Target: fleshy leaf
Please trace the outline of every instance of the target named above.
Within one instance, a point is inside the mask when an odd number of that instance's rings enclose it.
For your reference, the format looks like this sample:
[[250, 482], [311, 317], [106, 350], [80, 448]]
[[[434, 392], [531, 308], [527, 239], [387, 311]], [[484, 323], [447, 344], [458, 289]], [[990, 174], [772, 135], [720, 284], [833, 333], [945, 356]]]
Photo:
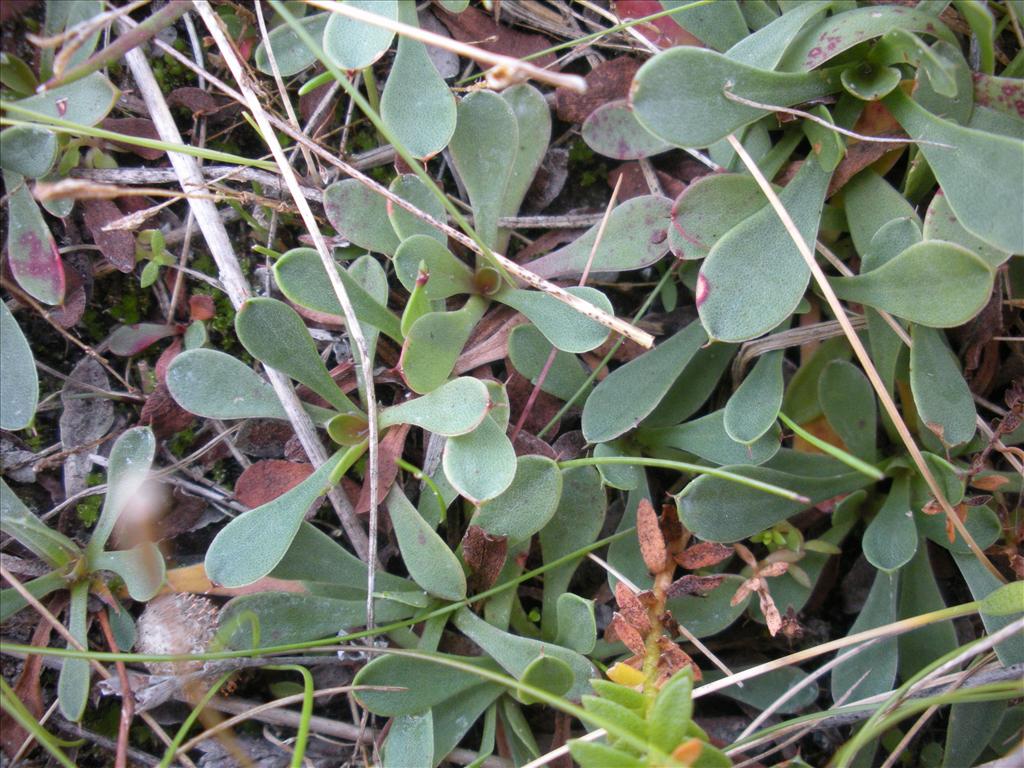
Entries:
[[[340, 68], [350, 70], [362, 69], [376, 62], [389, 48], [394, 37], [394, 32], [372, 24], [348, 18], [339, 14], [330, 14], [323, 33], [323, 46], [325, 54]], [[346, 4], [397, 22], [399, 16], [399, 3], [395, 0], [346, 0]]]
[[588, 654], [592, 652], [596, 643], [596, 626], [593, 601], [585, 599], [571, 592], [565, 592], [557, 598], [557, 623], [558, 629], [555, 641], [557, 645], [569, 648], [581, 654]]
[[513, 368], [522, 376], [535, 384], [547, 364], [551, 352], [555, 350], [555, 355], [541, 386], [541, 390], [566, 401], [582, 388], [584, 397], [588, 392], [590, 387], [586, 385], [587, 373], [575, 355], [555, 349], [536, 327], [527, 324], [515, 327], [509, 337], [508, 352]]
[[342, 412], [357, 411], [356, 407], [340, 389], [329, 374], [303, 321], [291, 307], [275, 299], [264, 297], [248, 299], [235, 316], [235, 327], [239, 340], [249, 353], [258, 360], [308, 387]]
[[[444, 223], [447, 214], [441, 202], [419, 177], [413, 174], [403, 174], [395, 178], [389, 186], [389, 190], [439, 221]], [[443, 232], [417, 218], [403, 208], [387, 201], [386, 206], [389, 220], [396, 235], [401, 243], [414, 236], [428, 236], [444, 247], [448, 238]], [[401, 249], [400, 245], [394, 253], [395, 257]]]
[[874, 392], [866, 376], [852, 363], [842, 360], [834, 360], [823, 370], [818, 387], [818, 398], [823, 411], [831, 426], [842, 440], [847, 450], [855, 456], [868, 462], [873, 462], [876, 458], [877, 411]]
[[326, 216], [339, 235], [358, 247], [390, 256], [394, 254], [400, 242], [389, 220], [387, 200], [355, 179], [344, 179], [330, 185], [324, 192], [323, 206]]
[[668, 232], [669, 247], [673, 254], [682, 259], [693, 260], [705, 258], [716, 243], [729, 231], [768, 204], [754, 178], [748, 175], [732, 174], [711, 174], [697, 179], [686, 187], [673, 204]]
[[0, 168], [30, 178], [37, 178], [47, 175], [57, 158], [58, 143], [56, 136], [53, 132], [32, 126], [13, 126], [0, 132]]
[[[730, 481], [704, 474], [688, 484], [676, 498], [682, 522], [700, 539], [711, 541], [732, 542], [747, 538], [786, 519], [807, 508], [808, 504], [788, 500]], [[843, 465], [833, 462], [836, 466], [829, 474], [799, 475], [767, 466], [728, 466], [723, 468], [735, 474], [773, 484], [804, 495], [811, 499], [812, 504], [869, 485], [870, 479], [857, 472], [849, 473]]]
[[[954, 552], [953, 557], [964, 578], [973, 597], [977, 600], [983, 601], [997, 590], [1002, 588], [1003, 584], [981, 563], [973, 553], [962, 554]], [[1017, 632], [994, 647], [1000, 662], [1005, 666], [1024, 663], [1024, 634]], [[1002, 629], [1020, 617], [1009, 615], [993, 615], [982, 610], [980, 615], [986, 631], [990, 635]]]
[[[551, 127], [550, 108], [543, 94], [530, 84], [522, 83], [503, 90], [501, 96], [511, 108], [516, 119], [518, 143], [514, 162], [510, 170], [500, 209], [500, 216], [516, 216], [544, 158], [550, 141]], [[505, 251], [510, 230], [499, 230], [497, 250]]]
[[593, 676], [594, 668], [585, 657], [569, 649], [529, 638], [512, 635], [493, 626], [465, 607], [454, 614], [453, 624], [478, 645], [510, 674], [518, 679], [522, 678], [530, 664], [539, 656], [551, 656], [567, 664], [572, 670], [574, 681], [572, 686], [565, 696], [571, 700], [577, 700], [590, 690], [589, 678]]
[[938, 436], [944, 445], [952, 446], [962, 444], [973, 438], [976, 428], [976, 414], [972, 394], [960, 371], [956, 358], [946, 344], [941, 331], [916, 325], [912, 329], [912, 342], [910, 357], [910, 384], [921, 425]]
[[17, 106], [51, 117], [93, 127], [105, 118], [119, 98], [120, 92], [108, 79], [97, 71], [85, 77], [66, 85], [59, 86], [40, 94], [15, 102]]
[[[81, 720], [89, 697], [91, 669], [88, 658], [70, 658], [64, 660], [60, 671], [57, 690], [59, 705], [62, 715], [69, 720], [75, 722]], [[71, 587], [71, 597], [66, 625], [72, 636], [84, 647], [88, 647], [87, 622], [89, 591], [89, 581], [83, 580]]]
[[[344, 323], [344, 318], [341, 306], [324, 270], [323, 264], [314, 248], [295, 248], [285, 253], [274, 265], [275, 278], [282, 292], [290, 301], [313, 310], [337, 316]], [[361, 324], [371, 325], [400, 344], [403, 338], [398, 317], [366, 290], [349, 271], [338, 265], [338, 273]]]
[[[526, 668], [521, 677], [521, 682], [544, 690], [553, 695], [558, 696], [564, 695], [573, 685], [573, 671], [566, 662], [553, 656], [541, 655], [534, 659]], [[539, 703], [539, 700], [528, 694], [519, 694], [519, 699], [525, 704]], [[575, 597], [575, 595], [566, 595], [566, 597]]]
[[402, 374], [411, 389], [418, 393], [425, 393], [437, 388], [448, 379], [467, 340], [486, 309], [487, 301], [475, 295], [469, 298], [463, 308], [449, 312], [442, 311], [429, 313], [419, 318], [411, 327], [403, 347], [400, 363]]
[[922, 241], [908, 248], [890, 261], [871, 271], [850, 277], [837, 277], [829, 279], [840, 298], [865, 304], [919, 324], [939, 328], [953, 327], [965, 323], [982, 310], [991, 295], [994, 277], [991, 267], [977, 255], [960, 246], [940, 241]]
[[[1015, 214], [1024, 209], [1024, 185], [1020, 184], [1020, 170], [1024, 162], [1024, 141], [963, 127], [936, 117], [917, 104], [898, 89], [883, 101], [910, 136], [921, 142], [917, 148], [924, 156], [947, 197], [947, 202], [962, 226], [981, 240], [1001, 250], [1012, 253], [1024, 253], [1024, 217]], [[937, 146], [929, 142], [938, 142], [949, 147]]]
[[636, 439], [649, 448], [670, 448], [690, 453], [717, 465], [761, 464], [769, 460], [780, 449], [781, 431], [774, 422], [762, 436], [750, 444], [737, 443], [728, 435], [724, 427], [724, 408], [707, 415], [674, 427], [654, 428], [642, 428], [637, 432]]
[[692, 47], [676, 47], [662, 52], [644, 64], [635, 76], [630, 99], [636, 118], [652, 134], [674, 145], [694, 148], [707, 147], [765, 116], [770, 112], [730, 100], [725, 95], [726, 88], [747, 100], [781, 106], [788, 106], [826, 96], [839, 88], [839, 72], [830, 70], [797, 74], [766, 71], [732, 60], [710, 50]]
[[[428, 159], [444, 149], [453, 135], [456, 125], [456, 105], [454, 97], [429, 56], [425, 44], [402, 34], [398, 42], [397, 52], [380, 100], [380, 113], [383, 121], [413, 156], [419, 159]], [[412, 26], [418, 26], [415, 2], [399, 3], [399, 20]], [[382, 4], [377, 0], [373, 5], [378, 7]]]
[[676, 378], [698, 350], [708, 339], [700, 323], [694, 322], [651, 350], [615, 370], [600, 383], [585, 403], [582, 416], [582, 430], [588, 442], [596, 443], [611, 440], [636, 427], [658, 404], [669, 390]]
[[[889, 691], [896, 677], [898, 661], [898, 644], [895, 635], [882, 639], [867, 652], [859, 654], [835, 667], [832, 672], [831, 688], [833, 699], [854, 700]], [[866, 601], [848, 634], [853, 635], [866, 630], [886, 625], [896, 620], [898, 591], [898, 574], [878, 572]]]
[[464, 185], [473, 209], [475, 230], [488, 247], [497, 247], [498, 219], [502, 213], [505, 193], [516, 158], [519, 143], [517, 118], [510, 104], [498, 94], [485, 90], [470, 93], [459, 103], [456, 129], [449, 146], [449, 151], [456, 170]]
[[474, 293], [473, 272], [466, 264], [455, 257], [445, 246], [432, 237], [421, 234], [414, 234], [404, 239], [396, 252], [393, 260], [396, 274], [402, 284], [407, 290], [412, 291], [415, 287], [421, 264], [426, 263], [428, 279], [424, 287], [427, 297], [432, 300], [442, 300], [458, 294]]
[[317, 498], [327, 490], [328, 478], [347, 456], [339, 451], [305, 480], [272, 501], [238, 516], [221, 529], [210, 545], [205, 558], [205, 568], [210, 579], [218, 584], [229, 587], [240, 587], [254, 582], [273, 571], [288, 550], [306, 513]]
[[[528, 318], [554, 346], [563, 351], [573, 353], [589, 352], [604, 343], [610, 332], [607, 328], [550, 295], [539, 291], [510, 288], [506, 288], [494, 296], [495, 300], [512, 307]], [[568, 292], [610, 314], [614, 313], [613, 307], [605, 295], [597, 289], [585, 286], [567, 288]]]
[[23, 429], [31, 423], [35, 414], [39, 397], [39, 384], [32, 351], [25, 336], [5, 303], [0, 302], [0, 375], [0, 428], [13, 431]]
[[489, 392], [485, 384], [477, 378], [459, 377], [446, 383], [425, 395], [382, 410], [379, 415], [379, 425], [381, 429], [397, 424], [411, 424], [440, 435], [455, 436], [471, 432], [483, 421], [491, 405]]
[[863, 539], [863, 549], [865, 558], [875, 567], [887, 573], [896, 571], [912, 559], [918, 547], [918, 537], [909, 497], [909, 481], [904, 477], [895, 481], [882, 507], [866, 529]]
[[[401, 686], [407, 690], [396, 691], [378, 690], [359, 690], [353, 694], [365, 708], [378, 715], [391, 717], [417, 713], [460, 697], [481, 683], [481, 678], [469, 672], [445, 666], [425, 658], [384, 655], [369, 662], [356, 674], [353, 684], [360, 686]], [[469, 665], [493, 672], [501, 670], [496, 661], [484, 656], [465, 657], [435, 654], [443, 658], [450, 658]]]
[[68, 537], [47, 525], [34, 515], [15, 493], [10, 488], [4, 480], [0, 479], [0, 531], [11, 537], [50, 566], [57, 568], [64, 566], [79, 554], [78, 546]]
[[87, 556], [91, 558], [103, 550], [121, 514], [146, 480], [155, 455], [156, 443], [155, 437], [150, 427], [137, 427], [125, 431], [116, 441], [111, 451], [107, 467], [107, 479], [108, 489], [100, 515], [86, 549]]
[[480, 502], [497, 497], [512, 484], [517, 468], [515, 451], [503, 428], [496, 423], [493, 417], [488, 415], [476, 429], [465, 435], [449, 438], [445, 445], [442, 461], [445, 475], [452, 486], [463, 496], [472, 501]]
[[[293, 29], [287, 24], [282, 24], [270, 31], [268, 38], [279, 71], [282, 77], [291, 77], [317, 61], [315, 55], [299, 38]], [[299, 24], [315, 39], [321, 39], [330, 14], [326, 13], [319, 13], [299, 19]], [[254, 61], [257, 69], [264, 74], [270, 75], [274, 72], [271, 67], [265, 41], [261, 41], [255, 50]]]
[[1010, 258], [1010, 253], [997, 249], [969, 232], [960, 224], [941, 189], [935, 194], [925, 216], [923, 237], [927, 240], [937, 240], [951, 242], [966, 248], [980, 257], [995, 270]]
[[589, 148], [604, 156], [620, 160], [633, 160], [652, 156], [671, 149], [672, 145], [653, 135], [636, 120], [626, 100], [618, 100], [609, 102], [599, 107], [588, 116], [582, 127], [582, 137]]
[[545, 457], [531, 455], [519, 457], [513, 481], [501, 494], [482, 504], [473, 520], [473, 524], [482, 528], [491, 535], [508, 537], [514, 542], [525, 540], [544, 527], [555, 513], [562, 491], [562, 476], [555, 462]]
[[763, 354], [741, 384], [730, 398], [724, 410], [724, 428], [729, 437], [738, 442], [748, 445], [753, 443], [766, 433], [776, 421], [782, 402], [784, 387], [782, 371], [783, 354], [780, 350]]
[[102, 552], [92, 558], [91, 565], [94, 570], [106, 570], [116, 573], [124, 582], [129, 594], [133, 600], [145, 602], [154, 597], [162, 586], [165, 575], [165, 566], [163, 556], [158, 547], [152, 542], [146, 542], [131, 549], [111, 552]]
[[43, 303], [53, 305], [59, 304], [64, 300], [65, 286], [65, 275], [63, 263], [50, 230], [24, 180], [20, 175], [4, 171], [3, 176], [8, 198], [8, 226], [7, 243], [8, 265], [12, 275], [19, 286], [34, 298]]
[[[711, 250], [701, 267], [697, 290], [698, 312], [710, 338], [731, 341], [744, 341], [761, 335], [776, 327], [794, 312], [808, 285], [810, 271], [775, 211], [769, 206], [765, 206], [724, 235]], [[803, 239], [813, 249], [830, 174], [815, 160], [807, 158], [796, 176], [779, 195], [779, 199], [790, 213]]]
[[402, 558], [411, 579], [431, 595], [449, 601], [463, 600], [466, 596], [466, 578], [459, 560], [443, 540], [420, 515], [398, 486], [394, 485], [385, 501], [398, 543]]
[[916, 211], [906, 198], [872, 170], [868, 169], [855, 176], [843, 189], [846, 214], [850, 233], [857, 251], [863, 258], [871, 248], [872, 240], [878, 231], [887, 223], [895, 219], [908, 219], [919, 225], [920, 221]]
[[581, 276], [589, 262], [593, 273], [628, 271], [647, 267], [661, 259], [668, 250], [666, 230], [669, 225], [671, 202], [666, 198], [655, 195], [646, 195], [627, 200], [614, 209], [609, 217], [599, 244], [592, 260], [591, 256], [600, 226], [596, 224], [574, 242], [528, 264], [528, 269], [545, 278], [575, 278]]

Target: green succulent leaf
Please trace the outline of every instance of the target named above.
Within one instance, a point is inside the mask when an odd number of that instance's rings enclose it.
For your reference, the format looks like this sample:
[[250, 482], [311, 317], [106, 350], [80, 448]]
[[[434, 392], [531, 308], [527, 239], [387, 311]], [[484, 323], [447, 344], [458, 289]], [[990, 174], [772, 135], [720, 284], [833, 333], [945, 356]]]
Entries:
[[[542, 391], [564, 400], [568, 400], [582, 390], [583, 397], [589, 393], [591, 386], [587, 383], [588, 373], [575, 355], [554, 348], [537, 328], [527, 323], [514, 327], [509, 337], [509, 358], [515, 371], [535, 385], [540, 379], [540, 373], [546, 369], [546, 374], [541, 386]], [[548, 359], [554, 353], [553, 361], [548, 366]]]
[[404, 238], [393, 259], [396, 275], [404, 287], [411, 292], [415, 288], [422, 263], [426, 266], [427, 281], [423, 286], [426, 296], [432, 300], [442, 300], [460, 294], [474, 293], [473, 271], [464, 263], [458, 259], [441, 243], [432, 237], [422, 234], [413, 234]]
[[44, 524], [21, 500], [11, 489], [4, 480], [0, 478], [0, 529], [4, 534], [12, 537], [19, 543], [53, 568], [60, 568], [66, 565], [74, 558], [80, 554], [78, 546], [68, 537]]
[[442, 385], [448, 378], [455, 366], [462, 349], [487, 307], [486, 299], [472, 295], [461, 309], [449, 312], [442, 311], [429, 313], [419, 318], [411, 327], [404, 343], [400, 360], [400, 368], [403, 376], [411, 389], [418, 393], [426, 393]]
[[1010, 253], [997, 249], [969, 232], [962, 226], [950, 207], [946, 197], [940, 188], [935, 194], [925, 216], [923, 236], [925, 240], [936, 240], [950, 242], [965, 248], [980, 257], [995, 270], [1010, 258]]
[[77, 81], [50, 89], [42, 93], [14, 102], [19, 107], [51, 117], [82, 125], [92, 126], [101, 122], [113, 108], [121, 93], [107, 78], [97, 71]]
[[511, 485], [517, 470], [516, 454], [511, 443], [505, 433], [505, 429], [496, 422], [493, 416], [488, 415], [477, 428], [468, 434], [450, 438], [446, 442], [442, 459], [444, 473], [452, 487], [470, 501], [481, 502], [497, 497]]
[[676, 257], [688, 260], [696, 260], [705, 258], [717, 242], [728, 232], [767, 205], [766, 199], [752, 176], [726, 173], [708, 175], [697, 179], [686, 187], [673, 204], [668, 235], [669, 248]]
[[912, 344], [910, 354], [910, 383], [921, 426], [935, 434], [946, 445], [952, 446], [965, 443], [974, 436], [976, 428], [976, 413], [971, 392], [960, 371], [958, 362], [946, 343], [940, 330], [915, 325], [912, 329]]
[[[375, 714], [392, 717], [418, 713], [435, 706], [453, 702], [481, 683], [481, 678], [470, 672], [442, 665], [427, 658], [383, 655], [369, 662], [356, 674], [353, 684], [359, 686], [401, 686], [404, 690], [396, 691], [376, 690], [360, 690], [353, 693], [362, 706]], [[442, 654], [434, 654], [439, 657], [453, 659], [467, 665], [491, 672], [501, 671], [499, 665], [491, 658], [484, 656], [465, 657]], [[486, 683], [500, 690], [505, 690], [493, 683]]]
[[[299, 38], [295, 31], [287, 24], [282, 24], [270, 31], [266, 41], [261, 41], [255, 51], [254, 60], [257, 69], [264, 74], [273, 74], [267, 47], [268, 41], [281, 77], [291, 77], [312, 65], [316, 60], [315, 54]], [[321, 39], [330, 14], [320, 13], [302, 18], [299, 22], [308, 34], [315, 39]]]
[[648, 717], [648, 727], [650, 736], [655, 747], [666, 753], [671, 753], [683, 740], [687, 733], [687, 728], [691, 720], [693, 709], [692, 695], [693, 691], [693, 675], [687, 668], [676, 673], [661, 688], [658, 692]]
[[494, 536], [506, 536], [513, 542], [526, 540], [542, 528], [551, 520], [558, 506], [562, 490], [562, 475], [554, 461], [546, 457], [530, 455], [518, 457], [513, 481], [501, 494], [481, 504], [472, 522]]
[[672, 145], [648, 132], [636, 119], [627, 101], [623, 99], [608, 102], [599, 107], [588, 116], [582, 127], [582, 139], [591, 149], [604, 156], [619, 160], [634, 160], [659, 154], [672, 148]]
[[[58, 680], [57, 693], [61, 714], [70, 721], [76, 722], [82, 719], [89, 696], [91, 669], [88, 658], [70, 658], [63, 661]], [[66, 622], [67, 628], [74, 639], [83, 647], [88, 647], [88, 631], [87, 622], [89, 591], [89, 581], [83, 580], [71, 587], [71, 595]]]
[[825, 367], [819, 380], [818, 399], [824, 414], [848, 451], [857, 457], [870, 463], [876, 461], [877, 410], [873, 388], [865, 375], [853, 364], [844, 360], [834, 360]]
[[26, 338], [6, 304], [0, 302], [0, 375], [0, 428], [12, 431], [24, 429], [31, 423], [35, 415], [39, 397], [39, 384], [33, 355]]
[[[512, 217], [518, 214], [519, 210], [547, 152], [551, 131], [551, 117], [550, 108], [543, 94], [529, 83], [522, 83], [510, 87], [500, 93], [512, 110], [516, 120], [518, 142], [514, 161], [510, 170], [500, 209], [500, 215]], [[504, 251], [511, 233], [509, 229], [499, 229], [497, 250]]]
[[47, 175], [56, 161], [58, 152], [58, 143], [56, 135], [50, 131], [32, 126], [13, 126], [0, 132], [0, 165], [4, 170], [30, 178], [39, 178]]
[[[890, 689], [896, 677], [899, 655], [897, 637], [892, 636], [882, 638], [867, 652], [861, 653], [841, 663], [832, 670], [831, 689], [833, 700], [855, 700], [886, 692]], [[899, 574], [879, 571], [876, 575], [866, 601], [850, 631], [850, 635], [889, 624], [896, 620]]]
[[110, 454], [107, 467], [107, 481], [108, 489], [100, 515], [86, 549], [87, 558], [93, 559], [103, 550], [121, 514], [146, 481], [155, 455], [156, 439], [150, 427], [136, 427], [126, 431], [116, 440]]
[[745, 445], [751, 445], [768, 432], [777, 420], [784, 393], [783, 366], [783, 354], [780, 350], [761, 355], [753, 368], [730, 398], [724, 410], [723, 426], [726, 433], [732, 440]]
[[158, 547], [152, 542], [146, 542], [131, 549], [112, 552], [101, 552], [91, 559], [91, 567], [95, 570], [106, 570], [116, 574], [124, 581], [129, 594], [133, 600], [144, 602], [150, 600], [159, 592], [165, 577], [165, 566], [163, 556]]
[[[413, 204], [439, 222], [444, 222], [447, 215], [443, 204], [418, 176], [410, 173], [396, 176], [389, 186], [389, 190], [401, 198]], [[438, 229], [423, 221], [404, 209], [388, 200], [386, 204], [389, 221], [399, 241], [404, 244], [406, 240], [415, 236], [426, 236], [436, 241], [443, 249], [447, 240], [446, 235]], [[401, 248], [401, 244], [394, 254], [396, 258]], [[411, 284], [402, 283], [411, 291]]]
[[396, 484], [391, 490], [385, 501], [403, 559], [411, 578], [428, 593], [444, 600], [456, 601], [466, 598], [466, 578], [459, 560], [443, 540], [420, 515]]
[[[323, 49], [328, 58], [339, 68], [350, 70], [362, 69], [371, 65], [379, 59], [389, 48], [394, 37], [394, 32], [375, 25], [331, 13], [323, 30]], [[346, 4], [393, 21], [399, 20], [399, 4], [397, 0], [346, 0]]]
[[893, 573], [905, 565], [913, 558], [918, 546], [918, 536], [910, 503], [908, 478], [902, 477], [895, 481], [882, 507], [866, 529], [862, 544], [865, 557], [873, 566], [886, 573]]
[[692, 454], [717, 465], [759, 465], [771, 459], [780, 448], [781, 430], [775, 422], [762, 436], [750, 444], [739, 443], [729, 436], [724, 425], [726, 411], [722, 409], [674, 427], [652, 428], [640, 428], [635, 438], [649, 449], [670, 448]]
[[[515, 309], [528, 318], [547, 339], [558, 349], [570, 353], [583, 353], [598, 348], [608, 337], [610, 330], [549, 294], [538, 291], [510, 288], [505, 288], [495, 295], [494, 299]], [[567, 288], [568, 292], [607, 313], [615, 314], [611, 303], [601, 291], [587, 286]]]
[[480, 379], [461, 377], [447, 382], [438, 388], [425, 395], [382, 410], [379, 415], [379, 425], [381, 429], [397, 424], [411, 424], [443, 436], [455, 436], [470, 433], [482, 422], [492, 405], [488, 388]]

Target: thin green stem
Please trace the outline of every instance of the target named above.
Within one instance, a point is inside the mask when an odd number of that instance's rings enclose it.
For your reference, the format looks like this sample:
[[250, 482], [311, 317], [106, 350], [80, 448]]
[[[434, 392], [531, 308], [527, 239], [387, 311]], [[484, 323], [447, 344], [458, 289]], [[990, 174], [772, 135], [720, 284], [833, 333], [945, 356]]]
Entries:
[[781, 421], [799, 437], [827, 454], [859, 472], [877, 481], [885, 479], [885, 474], [876, 467], [821, 439], [806, 430], [780, 411], [777, 418]]
[[399, 457], [394, 460], [399, 467], [409, 473], [416, 479], [424, 482], [433, 494], [437, 501], [440, 511], [440, 522], [444, 523], [446, 520], [447, 509], [443, 495], [434, 480], [430, 477], [421, 469]]
[[774, 495], [785, 499], [803, 504], [810, 504], [810, 499], [796, 492], [774, 485], [717, 468], [670, 460], [643, 457], [617, 456], [595, 457], [590, 457], [559, 462], [558, 466], [562, 469], [585, 466], [618, 465], [642, 466], [675, 470], [688, 473], [710, 475]]
[[58, 745], [55, 738], [42, 727], [17, 696], [6, 680], [0, 677], [0, 706], [27, 732], [59, 763], [66, 768], [75, 768], [75, 764], [65, 755]]
[[292, 754], [291, 768], [302, 768], [304, 755], [306, 750], [310, 729], [310, 724], [313, 711], [314, 697], [313, 699], [314, 685], [312, 675], [306, 667], [299, 665], [269, 665], [267, 669], [282, 671], [296, 671], [303, 677], [303, 688], [304, 692], [299, 724]]
[[221, 676], [209, 689], [203, 696], [189, 714], [176, 733], [164, 754], [158, 768], [170, 768], [179, 747], [180, 747], [192, 726], [199, 717], [201, 713], [220, 689], [234, 673], [228, 672]]

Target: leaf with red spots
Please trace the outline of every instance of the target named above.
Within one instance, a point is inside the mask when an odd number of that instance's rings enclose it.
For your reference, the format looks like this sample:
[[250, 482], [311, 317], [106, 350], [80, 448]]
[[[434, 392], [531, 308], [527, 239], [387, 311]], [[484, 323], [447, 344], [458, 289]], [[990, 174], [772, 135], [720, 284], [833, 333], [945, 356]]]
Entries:
[[10, 270], [18, 285], [27, 293], [40, 302], [51, 305], [61, 304], [66, 288], [64, 268], [55, 242], [38, 206], [20, 174], [4, 172], [4, 182], [8, 197], [8, 228], [7, 247]]

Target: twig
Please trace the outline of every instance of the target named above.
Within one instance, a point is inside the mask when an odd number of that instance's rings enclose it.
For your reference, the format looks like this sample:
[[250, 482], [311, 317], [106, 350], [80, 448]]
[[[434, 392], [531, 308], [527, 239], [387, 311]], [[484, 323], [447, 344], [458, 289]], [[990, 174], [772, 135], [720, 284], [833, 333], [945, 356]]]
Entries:
[[[214, 204], [208, 200], [189, 199], [189, 203], [217, 266], [222, 284], [236, 310], [240, 308], [250, 293], [225, 227]], [[138, 48], [127, 53], [126, 58], [141, 96], [146, 103], [153, 121], [163, 142], [182, 145], [180, 134], [144, 54]], [[318, 467], [328, 459], [313, 424], [286, 377], [271, 368], [266, 368], [267, 376], [279, 399], [299, 440], [313, 465]], [[367, 553], [367, 541], [350, 503], [338, 489], [332, 489], [328, 496], [353, 547], [364, 560]], [[205, 184], [202, 173], [195, 159], [182, 153], [169, 152], [168, 155], [185, 191], [202, 188]]]
[[1001, 583], [1005, 583], [1005, 579], [983, 552], [952, 507], [939, 486], [876, 369], [868, 353], [852, 325], [842, 305], [785, 207], [759, 168], [734, 134], [729, 134], [727, 140], [757, 182], [800, 253], [839, 323], [881, 402], [910, 454], [915, 465], [944, 512], [975, 556]]
[[367, 629], [374, 627], [374, 603], [377, 551], [379, 447], [376, 400], [370, 354], [360, 323], [339, 275], [333, 258], [324, 240], [314, 215], [299, 187], [298, 180], [279, 142], [267, 115], [226, 35], [220, 25], [220, 21], [206, 0], [193, 0], [196, 8], [213, 37], [241, 91], [244, 100], [253, 114], [266, 142], [274, 157], [309, 233], [312, 237], [328, 278], [345, 316], [348, 334], [355, 348], [359, 365], [363, 372], [362, 380], [364, 401], [368, 424], [369, 457], [368, 478], [369, 486], [369, 527], [365, 559], [367, 563]]
[[494, 69], [484, 74], [489, 78], [493, 75], [502, 82], [523, 80], [528, 78], [581, 93], [586, 92], [586, 81], [580, 76], [552, 72], [516, 58], [495, 53], [413, 26], [392, 20], [352, 5], [328, 0], [310, 0], [310, 4], [352, 19], [390, 30], [401, 35], [460, 55], [482, 64], [491, 65]]
[[[121, 686], [121, 709], [115, 758], [115, 768], [127, 768], [127, 752], [130, 726], [134, 715], [134, 695], [131, 688], [126, 668], [123, 661], [115, 661], [115, 667]], [[106, 641], [112, 653], [119, 653], [119, 649], [114, 637], [107, 612], [109, 609], [104, 608], [98, 612], [97, 617]]]

